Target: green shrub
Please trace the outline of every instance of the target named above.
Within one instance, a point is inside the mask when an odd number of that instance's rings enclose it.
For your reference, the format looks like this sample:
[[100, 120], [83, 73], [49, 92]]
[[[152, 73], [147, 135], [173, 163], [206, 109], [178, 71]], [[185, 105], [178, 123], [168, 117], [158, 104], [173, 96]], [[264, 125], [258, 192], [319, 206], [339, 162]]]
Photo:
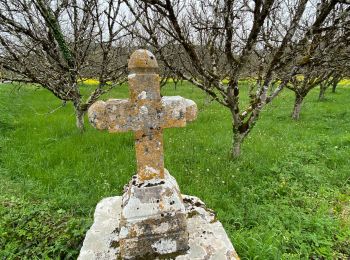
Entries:
[[0, 259], [69, 259], [76, 258], [80, 248], [86, 231], [90, 223], [86, 218], [73, 216], [68, 212], [62, 209], [55, 209], [46, 202], [38, 202], [32, 203], [20, 198], [0, 196]]

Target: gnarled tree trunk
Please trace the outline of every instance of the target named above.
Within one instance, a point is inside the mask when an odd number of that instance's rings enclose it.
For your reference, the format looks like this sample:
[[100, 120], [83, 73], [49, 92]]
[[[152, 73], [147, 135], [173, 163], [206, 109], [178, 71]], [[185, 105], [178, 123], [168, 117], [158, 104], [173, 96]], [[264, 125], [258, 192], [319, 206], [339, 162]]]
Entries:
[[336, 91], [337, 83], [334, 84], [333, 82], [332, 87], [332, 93], [335, 93]]
[[230, 155], [232, 159], [238, 158], [241, 154], [241, 148], [245, 138], [249, 132], [251, 128], [248, 123], [241, 120], [240, 114], [233, 108], [232, 110], [231, 108], [232, 124], [232, 144], [231, 151]]
[[84, 132], [85, 128], [84, 122], [84, 118], [86, 111], [86, 109], [84, 109], [81, 107], [79, 102], [75, 102], [72, 104], [74, 104], [76, 120], [76, 125], [80, 132]]
[[334, 80], [333, 78], [332, 85], [332, 93], [335, 93], [336, 91], [337, 86], [340, 81], [340, 79], [336, 78]]
[[327, 83], [324, 82], [320, 84], [319, 100], [319, 101], [323, 101], [325, 98], [325, 93], [327, 89], [328, 86]]
[[231, 156], [232, 158], [236, 158], [240, 156], [241, 154], [241, 147], [245, 137], [245, 134], [239, 133], [239, 131], [234, 128], [233, 129], [232, 146], [231, 152]]
[[294, 120], [298, 120], [300, 116], [300, 113], [305, 96], [305, 95], [299, 93], [295, 93], [295, 99], [294, 106], [293, 110], [292, 117]]

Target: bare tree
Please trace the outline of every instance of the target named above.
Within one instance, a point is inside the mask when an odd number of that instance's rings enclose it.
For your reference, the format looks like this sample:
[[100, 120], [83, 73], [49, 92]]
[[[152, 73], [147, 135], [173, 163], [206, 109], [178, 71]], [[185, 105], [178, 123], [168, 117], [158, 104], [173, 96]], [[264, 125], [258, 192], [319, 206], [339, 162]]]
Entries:
[[331, 76], [327, 79], [320, 83], [319, 100], [320, 101], [324, 101], [325, 99], [325, 94], [328, 88], [331, 87], [332, 87], [332, 93], [335, 93], [338, 83], [342, 80], [343, 76], [344, 75], [339, 72], [340, 71], [334, 70]]
[[337, 86], [343, 77], [343, 75], [341, 74], [337, 74], [335, 75], [334, 75], [332, 79], [330, 85], [331, 83], [332, 89], [332, 93], [335, 93], [336, 91]]
[[[304, 55], [295, 55], [296, 46], [300, 50], [306, 49], [308, 45], [319, 33], [331, 11], [339, 4], [337, 0], [328, 0], [316, 5], [310, 0], [281, 1], [277, 0], [258, 0], [254, 1], [244, 0], [237, 1], [229, 0], [203, 0], [199, 1], [191, 0], [186, 1], [178, 0], [136, 0], [135, 4], [128, 4], [131, 11], [138, 19], [138, 27], [132, 32], [157, 51], [159, 56], [165, 65], [181, 77], [206, 92], [210, 97], [229, 109], [232, 116], [233, 142], [231, 155], [236, 158], [241, 152], [241, 145], [244, 139], [253, 128], [264, 106], [271, 101], [284, 89], [287, 84], [309, 61], [313, 51]], [[253, 82], [247, 91], [249, 95], [249, 104], [241, 104], [242, 90], [248, 86], [242, 80], [248, 76]]]
[[345, 7], [340, 5], [333, 9], [330, 14], [323, 27], [319, 28], [317, 34], [316, 32], [305, 46], [304, 50], [298, 50], [297, 53], [301, 53], [304, 57], [307, 57], [307, 62], [299, 71], [300, 75], [294, 76], [287, 87], [295, 93], [295, 101], [292, 116], [293, 119], [298, 120], [304, 99], [311, 90], [320, 85], [320, 92], [319, 99], [323, 99], [325, 90], [332, 80], [339, 80], [342, 71], [346, 65], [350, 60], [348, 43], [350, 40], [350, 14], [349, 16], [350, 6]]
[[[350, 66], [350, 62], [349, 64], [350, 56], [350, 46], [347, 46], [342, 49], [340, 53], [336, 53], [338, 54], [333, 56], [337, 58], [335, 61], [335, 66], [330, 68], [333, 72], [331, 76], [329, 78], [322, 82], [320, 84], [319, 101], [323, 101], [325, 98], [325, 94], [326, 90], [330, 87], [332, 88], [332, 93], [335, 93], [338, 85], [342, 79], [346, 77], [347, 73], [349, 76]], [[341, 43], [342, 46], [346, 45], [346, 43]], [[347, 39], [348, 42], [350, 39]]]
[[324, 80], [324, 81], [319, 84], [319, 88], [320, 88], [318, 100], [320, 101], [324, 101], [325, 99], [325, 95], [326, 91], [331, 84], [331, 82], [334, 76], [330, 76], [329, 78]]
[[[97, 100], [103, 93], [125, 81], [126, 58], [130, 48], [125, 31], [119, 24], [126, 18], [123, 12], [123, 4], [121, 0], [24, 0], [9, 1], [5, 0], [0, 0], [0, 65], [5, 71], [3, 79], [21, 82], [39, 84], [51, 92], [61, 100], [72, 102], [75, 108], [76, 124], [80, 130], [84, 130], [84, 115], [91, 104]], [[86, 97], [81, 93], [80, 84], [85, 78], [97, 78], [99, 83]]]
[[323, 35], [323, 38], [331, 39], [332, 42], [330, 43], [333, 48], [325, 54], [325, 52], [322, 54], [329, 59], [327, 60], [333, 61], [329, 64], [329, 69], [333, 71], [331, 77], [330, 77], [320, 84], [320, 88], [319, 99], [320, 101], [324, 100], [326, 90], [330, 87], [332, 87], [332, 92], [335, 93], [337, 85], [348, 72], [350, 69], [350, 46], [348, 43], [350, 40], [350, 6], [339, 5], [333, 12], [333, 16], [327, 29], [328, 32]]

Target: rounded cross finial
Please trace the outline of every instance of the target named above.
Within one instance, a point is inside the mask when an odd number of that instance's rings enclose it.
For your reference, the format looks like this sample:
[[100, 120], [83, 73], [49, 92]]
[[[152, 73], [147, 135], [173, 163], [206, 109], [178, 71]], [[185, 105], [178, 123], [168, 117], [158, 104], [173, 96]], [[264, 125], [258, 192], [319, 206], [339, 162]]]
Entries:
[[150, 51], [144, 49], [140, 49], [133, 52], [133, 53], [130, 57], [128, 64], [128, 68], [131, 70], [136, 69], [159, 69], [158, 64], [155, 57]]

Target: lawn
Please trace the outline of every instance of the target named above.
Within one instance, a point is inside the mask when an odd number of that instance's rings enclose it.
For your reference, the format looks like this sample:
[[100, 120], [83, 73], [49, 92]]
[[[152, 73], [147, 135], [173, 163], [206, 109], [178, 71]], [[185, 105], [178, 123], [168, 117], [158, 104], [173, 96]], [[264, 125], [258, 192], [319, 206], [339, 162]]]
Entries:
[[[228, 111], [185, 82], [175, 89], [173, 85], [166, 86], [162, 91], [164, 95], [179, 95], [195, 100], [199, 108], [199, 118], [185, 128], [164, 130], [165, 164], [170, 173], [175, 176], [183, 193], [198, 196], [217, 212], [218, 219], [222, 222], [241, 259], [350, 259], [350, 87], [342, 84], [334, 94], [327, 92], [325, 101], [317, 102], [318, 90], [314, 90], [306, 99], [299, 122], [294, 122], [289, 118], [294, 102], [292, 94], [287, 90], [263, 111], [261, 118], [243, 145], [243, 155], [235, 161], [228, 160], [231, 143], [231, 120]], [[21, 87], [3, 84], [0, 90], [0, 259], [71, 259], [77, 256], [85, 233], [91, 223], [95, 206], [101, 198], [122, 194], [123, 187], [136, 171], [133, 133], [113, 134], [97, 131], [87, 124], [86, 132], [81, 135], [75, 127], [73, 109], [70, 104], [50, 114], [62, 103], [46, 90], [28, 86]], [[108, 97], [127, 97], [127, 88], [123, 86], [108, 93]]]

